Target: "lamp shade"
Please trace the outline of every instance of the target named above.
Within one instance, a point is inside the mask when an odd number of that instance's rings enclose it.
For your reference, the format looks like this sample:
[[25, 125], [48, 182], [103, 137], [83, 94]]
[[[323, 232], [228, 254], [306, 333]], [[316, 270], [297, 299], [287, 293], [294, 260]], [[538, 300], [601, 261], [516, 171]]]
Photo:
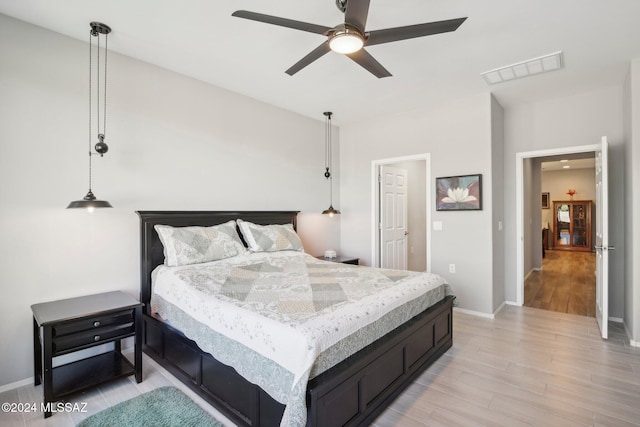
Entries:
[[338, 32], [332, 36], [329, 42], [330, 49], [337, 53], [348, 54], [353, 53], [359, 50], [363, 47], [364, 43], [363, 37], [357, 31], [346, 28], [342, 31]]
[[100, 200], [98, 201], [90, 189], [86, 196], [81, 200], [72, 201], [67, 207], [67, 209], [74, 208], [82, 208], [86, 209], [91, 210], [95, 208], [112, 208], [112, 205], [108, 201]]
[[322, 212], [322, 214], [327, 214], [330, 216], [336, 215], [337, 214], [341, 214], [341, 212], [340, 211], [335, 209], [331, 204], [330, 207]]

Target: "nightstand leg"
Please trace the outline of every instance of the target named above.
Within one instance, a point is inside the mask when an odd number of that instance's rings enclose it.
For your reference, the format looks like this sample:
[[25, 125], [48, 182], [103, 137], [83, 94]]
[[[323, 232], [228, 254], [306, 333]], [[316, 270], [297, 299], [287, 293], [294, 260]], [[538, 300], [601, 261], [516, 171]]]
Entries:
[[40, 341], [39, 330], [40, 328], [34, 316], [33, 321], [33, 344], [34, 366], [34, 385], [37, 386], [41, 384], [42, 374], [42, 351]]
[[43, 362], [43, 378], [44, 400], [44, 404], [47, 409], [44, 414], [45, 419], [52, 415], [50, 409], [50, 404], [53, 400], [53, 382], [52, 353], [52, 329], [50, 325], [45, 325], [43, 328]]
[[134, 356], [135, 372], [136, 382], [138, 383], [142, 382], [142, 354], [143, 330], [142, 307], [137, 307], [135, 310], [135, 335]]

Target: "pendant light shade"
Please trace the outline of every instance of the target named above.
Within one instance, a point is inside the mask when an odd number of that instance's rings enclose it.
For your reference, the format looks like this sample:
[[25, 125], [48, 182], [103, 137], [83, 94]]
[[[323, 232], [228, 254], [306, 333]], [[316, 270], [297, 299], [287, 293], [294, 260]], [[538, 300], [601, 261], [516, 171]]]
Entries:
[[324, 174], [325, 178], [329, 181], [330, 191], [330, 204], [329, 208], [323, 211], [322, 214], [326, 214], [331, 217], [337, 214], [341, 214], [341, 212], [333, 207], [332, 198], [332, 181], [333, 177], [331, 172], [332, 160], [332, 151], [331, 128], [331, 120], [332, 112], [324, 112], [325, 120], [325, 170]]
[[97, 199], [90, 189], [89, 191], [82, 200], [72, 201], [66, 208], [83, 208], [87, 209], [91, 211], [96, 208], [112, 208], [112, 205], [107, 201]]
[[[72, 201], [66, 208], [83, 208], [91, 212], [96, 208], [111, 208], [112, 206], [108, 201], [102, 200], [97, 200], [92, 191], [92, 156], [97, 155], [101, 157], [108, 152], [109, 146], [105, 143], [106, 127], [106, 100], [107, 78], [107, 45], [108, 35], [111, 31], [110, 27], [102, 23], [96, 22], [90, 22], [89, 51], [89, 147], [88, 154], [89, 156], [88, 179], [89, 188], [87, 194], [80, 200]], [[97, 132], [97, 142], [92, 150], [93, 131], [92, 124], [92, 110], [94, 107], [96, 112]], [[104, 36], [105, 44], [103, 56], [104, 69], [101, 71], [100, 62], [100, 35]], [[93, 106], [92, 99], [92, 79], [94, 71], [96, 78], [96, 102]], [[97, 38], [96, 69], [93, 69], [93, 46], [92, 39]], [[100, 102], [101, 90], [103, 103], [102, 110], [103, 117], [102, 126], [100, 122], [101, 108]], [[101, 88], [101, 80], [103, 83], [103, 88]]]
[[332, 216], [336, 214], [341, 214], [341, 212], [340, 211], [335, 209], [331, 204], [330, 207], [322, 212], [322, 214], [327, 214], [330, 216]]

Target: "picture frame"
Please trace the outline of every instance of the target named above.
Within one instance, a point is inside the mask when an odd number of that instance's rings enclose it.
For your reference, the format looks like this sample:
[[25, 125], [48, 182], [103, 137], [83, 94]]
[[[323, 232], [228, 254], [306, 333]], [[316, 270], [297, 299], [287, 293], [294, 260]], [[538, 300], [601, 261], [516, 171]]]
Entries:
[[549, 196], [549, 192], [545, 192], [541, 193], [541, 205], [542, 209], [549, 209], [550, 207]]
[[443, 177], [436, 178], [436, 211], [459, 211], [482, 210], [482, 174], [473, 174], [471, 175], [466, 175]]

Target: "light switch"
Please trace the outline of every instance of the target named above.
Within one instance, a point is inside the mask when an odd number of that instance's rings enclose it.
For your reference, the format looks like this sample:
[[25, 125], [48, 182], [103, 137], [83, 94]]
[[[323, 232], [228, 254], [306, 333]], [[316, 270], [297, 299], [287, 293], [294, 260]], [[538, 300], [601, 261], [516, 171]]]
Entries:
[[433, 224], [433, 230], [441, 230], [443, 229], [443, 225], [441, 221], [434, 221]]

